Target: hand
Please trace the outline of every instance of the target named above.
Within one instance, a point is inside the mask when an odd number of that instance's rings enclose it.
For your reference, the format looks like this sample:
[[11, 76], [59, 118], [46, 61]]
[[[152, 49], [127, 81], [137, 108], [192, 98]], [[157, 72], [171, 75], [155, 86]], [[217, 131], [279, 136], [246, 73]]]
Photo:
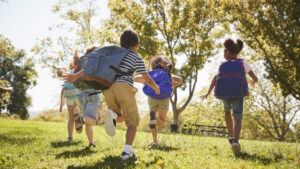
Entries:
[[154, 89], [155, 91], [155, 92], [157, 95], [160, 94], [160, 90], [158, 86]]
[[7, 88], [6, 89], [7, 92], [12, 92], [13, 90], [13, 88], [11, 87], [9, 87]]
[[207, 97], [209, 96], [209, 93], [208, 93], [204, 95], [202, 95], [199, 97], [203, 100], [208, 98]]
[[254, 86], [255, 82], [252, 80], [250, 80], [249, 83], [251, 86]]
[[58, 77], [62, 77], [63, 74], [62, 71], [58, 69], [57, 71], [57, 75]]
[[68, 73], [64, 74], [62, 76], [65, 82], [72, 83], [76, 81], [77, 79], [76, 75], [75, 74], [71, 74]]

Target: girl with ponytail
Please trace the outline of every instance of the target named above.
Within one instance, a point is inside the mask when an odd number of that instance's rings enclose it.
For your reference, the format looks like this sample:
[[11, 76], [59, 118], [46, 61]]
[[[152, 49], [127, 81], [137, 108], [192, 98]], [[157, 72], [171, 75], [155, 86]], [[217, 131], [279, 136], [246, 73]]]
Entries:
[[[239, 39], [236, 40], [236, 42], [230, 38], [228, 38], [223, 42], [224, 48], [224, 57], [226, 60], [220, 65], [219, 69], [219, 73], [214, 77], [206, 94], [201, 96], [202, 99], [206, 99], [210, 94], [213, 88], [215, 88], [215, 97], [222, 100], [225, 114], [225, 119], [229, 135], [228, 140], [231, 146], [234, 153], [240, 153], [241, 147], [239, 143], [239, 138], [242, 125], [243, 109], [243, 97], [248, 95], [248, 85], [246, 79], [246, 74], [249, 74], [252, 79], [249, 84], [254, 85], [258, 80], [256, 76], [253, 72], [249, 65], [245, 60], [240, 59], [236, 58], [243, 48], [243, 41]], [[232, 117], [234, 115], [234, 122], [233, 124]], [[231, 110], [233, 111], [232, 116], [231, 115]]]

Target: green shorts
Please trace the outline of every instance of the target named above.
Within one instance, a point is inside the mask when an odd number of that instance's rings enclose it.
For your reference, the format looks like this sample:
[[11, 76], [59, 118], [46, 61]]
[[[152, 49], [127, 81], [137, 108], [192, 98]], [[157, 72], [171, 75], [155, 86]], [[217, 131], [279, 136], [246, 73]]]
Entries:
[[169, 100], [170, 98], [163, 99], [159, 100], [161, 99], [155, 99], [151, 97], [148, 97], [148, 103], [150, 111], [157, 111], [155, 110], [162, 111], [168, 111], [169, 109]]

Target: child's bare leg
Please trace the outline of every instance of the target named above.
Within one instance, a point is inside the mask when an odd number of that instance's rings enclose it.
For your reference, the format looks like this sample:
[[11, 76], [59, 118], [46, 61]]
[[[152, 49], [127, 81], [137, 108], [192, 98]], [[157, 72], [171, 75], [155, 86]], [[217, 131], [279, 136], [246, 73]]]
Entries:
[[86, 132], [86, 133], [89, 143], [93, 144], [94, 143], [93, 140], [93, 130], [92, 126], [94, 125], [94, 119], [93, 119], [89, 117], [85, 116], [85, 120], [86, 128], [85, 126]]
[[157, 140], [158, 128], [156, 125], [153, 129], [152, 127], [152, 129], [153, 143], [157, 143]]
[[238, 140], [240, 135], [242, 124], [242, 118], [240, 117], [234, 116], [234, 138]]
[[[156, 125], [150, 130], [152, 131], [153, 143], [157, 143], [157, 138], [158, 130], [158, 126]], [[150, 112], [155, 112], [156, 119], [156, 123], [157, 123], [158, 111], [152, 111]]]
[[120, 114], [118, 114], [116, 121], [119, 122], [124, 122], [124, 117]]
[[225, 110], [225, 119], [229, 135], [229, 137], [234, 137], [233, 128], [233, 124], [231, 114], [231, 110], [227, 110], [226, 112]]
[[76, 105], [68, 105], [67, 107], [68, 109], [69, 117], [67, 125], [68, 131], [68, 137], [72, 137], [71, 138], [73, 137], [74, 123], [74, 109]]
[[158, 111], [157, 126], [160, 128], [162, 128], [165, 123], [167, 115], [167, 111]]

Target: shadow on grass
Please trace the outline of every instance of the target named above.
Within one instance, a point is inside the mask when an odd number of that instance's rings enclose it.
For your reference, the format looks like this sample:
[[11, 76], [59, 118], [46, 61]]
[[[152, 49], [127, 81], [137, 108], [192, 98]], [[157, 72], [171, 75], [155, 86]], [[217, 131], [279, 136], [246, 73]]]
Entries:
[[[272, 158], [267, 158], [269, 157], [262, 156], [255, 154], [250, 154], [246, 152], [243, 152], [235, 155], [237, 159], [238, 158], [246, 160], [256, 161], [262, 163], [262, 164], [267, 165], [271, 163], [273, 161]], [[282, 157], [278, 157], [281, 158], [282, 160]], [[276, 161], [279, 160], [278, 158]]]
[[87, 156], [95, 153], [98, 151], [93, 151], [91, 147], [86, 147], [86, 148], [78, 150], [72, 151], [66, 151], [56, 155], [56, 159], [61, 158], [69, 158]]
[[134, 168], [136, 165], [135, 161], [137, 160], [135, 158], [131, 158], [127, 160], [123, 161], [122, 160], [120, 156], [108, 156], [106, 157], [92, 166], [73, 166], [73, 165], [66, 167], [69, 169], [87, 169], [110, 168], [119, 169], [128, 168]]
[[166, 151], [166, 152], [179, 150], [179, 148], [165, 145], [157, 144], [159, 145], [152, 146], [154, 145], [150, 145], [149, 148], [150, 149], [158, 150], [162, 151]]
[[63, 147], [77, 145], [79, 144], [83, 141], [54, 141], [56, 142], [51, 142], [51, 146], [54, 148], [58, 148]]
[[37, 139], [35, 137], [31, 137], [27, 136], [28, 137], [22, 137], [14, 135], [10, 135], [9, 137], [9, 135], [1, 134], [0, 137], [1, 142], [6, 142], [10, 144], [24, 145], [25, 144], [31, 143], [35, 140]]

